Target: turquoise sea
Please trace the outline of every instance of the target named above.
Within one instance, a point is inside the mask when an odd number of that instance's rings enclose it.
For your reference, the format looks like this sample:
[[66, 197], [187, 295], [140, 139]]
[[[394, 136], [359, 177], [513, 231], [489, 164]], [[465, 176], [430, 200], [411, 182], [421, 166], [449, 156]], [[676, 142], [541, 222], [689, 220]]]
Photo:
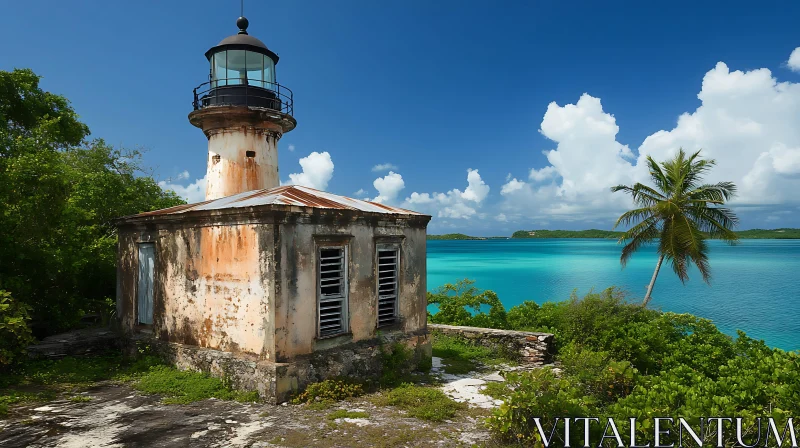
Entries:
[[[574, 288], [581, 296], [591, 289], [600, 290], [610, 286], [618, 286], [628, 291], [630, 298], [637, 301], [643, 297], [657, 261], [655, 247], [648, 247], [635, 254], [624, 270], [619, 263], [620, 247], [615, 240], [591, 239], [540, 239], [510, 240], [428, 241], [427, 276], [428, 288], [431, 292], [443, 284], [466, 278], [475, 280], [477, 288], [495, 290], [507, 309], [528, 299], [538, 302], [566, 300]], [[742, 240], [737, 246], [730, 246], [718, 241], [710, 241], [710, 260], [713, 276], [711, 285], [705, 284], [696, 270], [690, 271], [690, 280], [683, 286], [666, 262], [662, 268], [655, 286], [651, 306], [666, 311], [689, 313], [710, 319], [723, 331], [735, 336], [737, 328], [745, 331], [749, 336], [765, 340], [768, 345], [788, 350], [800, 350], [800, 240]]]

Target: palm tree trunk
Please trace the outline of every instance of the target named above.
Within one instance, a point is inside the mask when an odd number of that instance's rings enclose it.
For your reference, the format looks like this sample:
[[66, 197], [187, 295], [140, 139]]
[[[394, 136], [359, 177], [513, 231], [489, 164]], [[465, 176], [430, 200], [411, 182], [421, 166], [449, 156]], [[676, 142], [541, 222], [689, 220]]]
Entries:
[[647, 306], [651, 299], [651, 294], [654, 287], [655, 282], [664, 259], [664, 255], [662, 253], [659, 257], [655, 270], [650, 283], [649, 283], [644, 300], [642, 306], [645, 307]]

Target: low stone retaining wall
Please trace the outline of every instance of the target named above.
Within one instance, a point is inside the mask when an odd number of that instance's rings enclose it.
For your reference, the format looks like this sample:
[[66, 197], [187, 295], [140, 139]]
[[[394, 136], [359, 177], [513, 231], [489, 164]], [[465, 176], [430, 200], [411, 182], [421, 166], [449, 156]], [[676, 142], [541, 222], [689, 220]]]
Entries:
[[310, 384], [331, 378], [344, 377], [363, 380], [377, 379], [383, 371], [382, 350], [391, 350], [394, 343], [399, 343], [411, 350], [413, 355], [408, 364], [408, 369], [413, 369], [424, 359], [430, 360], [431, 352], [429, 335], [423, 331], [418, 334], [387, 333], [378, 338], [321, 349], [309, 355], [298, 356], [288, 362], [280, 363], [256, 359], [254, 356], [158, 340], [147, 334], [137, 334], [126, 340], [126, 351], [129, 356], [135, 356], [138, 350], [145, 347], [179, 369], [204, 372], [216, 377], [223, 378], [235, 389], [259, 392], [260, 398], [269, 403], [278, 404], [289, 400], [292, 395], [304, 389]]
[[506, 330], [437, 324], [428, 324], [428, 329], [432, 332], [434, 337], [437, 333], [462, 339], [472, 344], [486, 347], [496, 351], [504, 357], [509, 357], [523, 365], [534, 366], [540, 366], [553, 363], [553, 334], [545, 333]]

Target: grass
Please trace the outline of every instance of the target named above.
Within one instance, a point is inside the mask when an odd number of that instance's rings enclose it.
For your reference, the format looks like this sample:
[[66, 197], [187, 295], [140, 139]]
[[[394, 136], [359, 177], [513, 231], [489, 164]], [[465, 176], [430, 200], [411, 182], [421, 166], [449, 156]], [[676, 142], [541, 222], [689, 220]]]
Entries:
[[327, 418], [330, 420], [334, 420], [342, 418], [349, 418], [353, 419], [358, 418], [367, 418], [370, 416], [369, 413], [361, 411], [351, 411], [340, 409], [328, 414]]
[[211, 398], [244, 402], [258, 401], [258, 392], [244, 392], [233, 390], [219, 379], [203, 373], [181, 371], [169, 366], [154, 366], [131, 385], [136, 389], [146, 394], [158, 394], [164, 396], [163, 402], [169, 404], [184, 404]]
[[70, 395], [67, 399], [74, 402], [83, 402], [91, 400], [89, 396], [71, 395], [100, 381], [114, 381], [130, 383], [132, 387], [144, 393], [163, 395], [165, 403], [188, 403], [212, 397], [225, 400], [250, 401], [258, 401], [258, 392], [241, 392], [232, 389], [221, 380], [201, 373], [180, 371], [174, 368], [163, 365], [160, 359], [153, 356], [143, 356], [133, 360], [118, 354], [110, 355], [78, 358], [69, 357], [57, 360], [37, 360], [27, 362], [11, 370], [0, 373], [0, 418], [8, 415], [9, 409], [18, 404], [50, 401], [66, 394]]
[[445, 373], [452, 374], [465, 374], [469, 372], [478, 370], [483, 366], [491, 366], [501, 364], [512, 364], [515, 362], [509, 359], [505, 359], [499, 354], [488, 348], [482, 346], [472, 345], [460, 339], [454, 337], [438, 334], [434, 334], [432, 344], [432, 348], [433, 356], [441, 358]]
[[453, 418], [459, 410], [463, 410], [467, 407], [465, 404], [456, 402], [450, 398], [439, 389], [408, 384], [404, 384], [391, 390], [385, 395], [385, 404], [397, 407], [408, 412], [410, 416], [424, 420], [438, 422]]
[[87, 402], [91, 401], [92, 399], [91, 397], [83, 395], [76, 395], [69, 398], [69, 401], [76, 403]]

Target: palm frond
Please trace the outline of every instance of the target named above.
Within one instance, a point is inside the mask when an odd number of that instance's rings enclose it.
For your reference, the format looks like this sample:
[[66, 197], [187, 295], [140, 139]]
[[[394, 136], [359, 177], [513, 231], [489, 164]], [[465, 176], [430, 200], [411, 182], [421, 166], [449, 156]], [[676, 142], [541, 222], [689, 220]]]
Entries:
[[737, 189], [735, 185], [731, 182], [720, 182], [716, 184], [708, 184], [702, 185], [694, 189], [687, 193], [687, 198], [692, 201], [703, 201], [720, 204], [731, 199], [736, 195]]
[[626, 266], [629, 259], [640, 247], [659, 238], [660, 234], [658, 229], [659, 221], [657, 217], [653, 216], [644, 220], [627, 231], [620, 237], [619, 243], [628, 242], [623, 248], [620, 261], [623, 268]]
[[632, 186], [620, 185], [612, 187], [610, 191], [615, 192], [622, 191], [631, 195], [634, 203], [642, 207], [652, 206], [658, 202], [666, 199], [664, 196], [643, 184], [637, 183]]
[[637, 223], [641, 221], [649, 218], [654, 215], [655, 211], [652, 207], [645, 207], [643, 208], [636, 209], [625, 212], [621, 215], [613, 226], [612, 230], [616, 229], [620, 225], [626, 226], [626, 227], [633, 223]]

